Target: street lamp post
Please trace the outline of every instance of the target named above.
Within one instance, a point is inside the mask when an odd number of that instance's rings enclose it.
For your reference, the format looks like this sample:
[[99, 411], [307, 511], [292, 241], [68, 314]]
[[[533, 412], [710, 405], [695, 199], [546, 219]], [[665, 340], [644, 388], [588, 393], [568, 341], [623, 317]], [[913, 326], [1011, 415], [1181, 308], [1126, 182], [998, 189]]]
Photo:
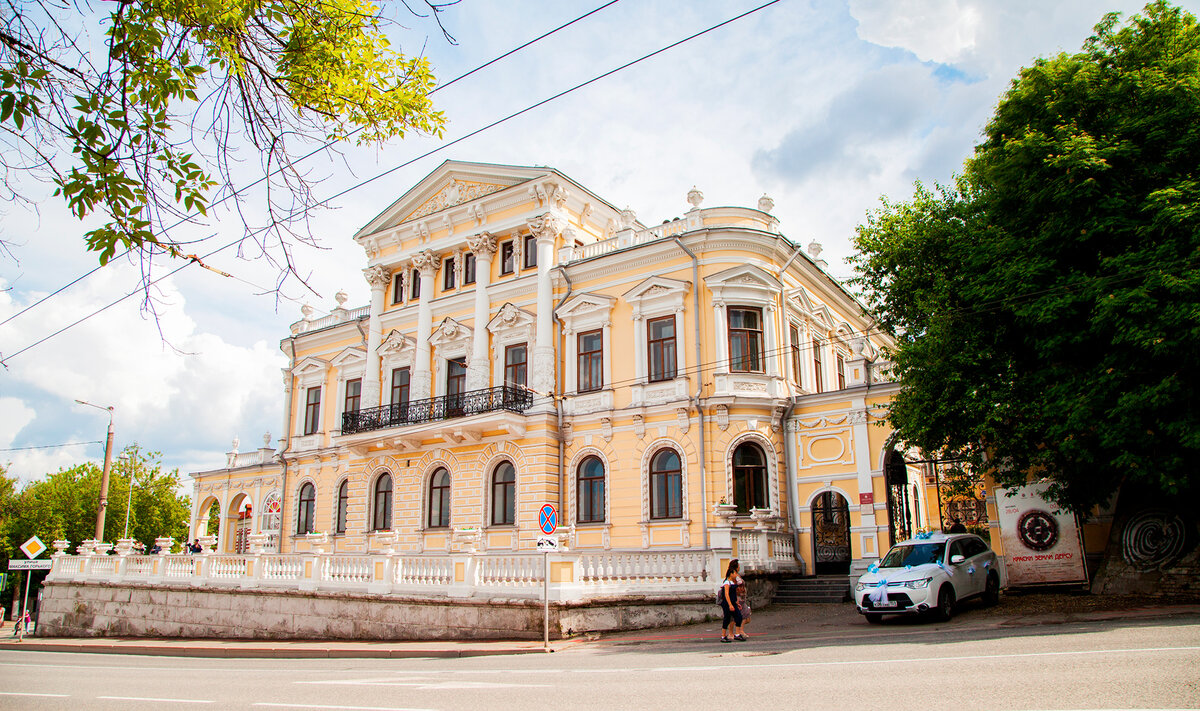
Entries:
[[109, 415], [109, 421], [106, 440], [105, 453], [94, 538], [98, 541], [103, 541], [109, 480], [114, 432], [113, 418], [114, 410], [113, 406], [104, 407], [88, 402], [77, 399], [74, 402], [107, 411]]

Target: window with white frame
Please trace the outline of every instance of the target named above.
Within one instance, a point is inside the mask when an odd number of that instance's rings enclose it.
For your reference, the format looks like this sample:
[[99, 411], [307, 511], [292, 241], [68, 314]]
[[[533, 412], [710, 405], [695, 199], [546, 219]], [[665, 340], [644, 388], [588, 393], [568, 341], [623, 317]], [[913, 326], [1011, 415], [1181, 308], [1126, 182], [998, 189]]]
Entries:
[[605, 521], [605, 467], [600, 458], [595, 456], [588, 456], [579, 466], [577, 472], [577, 508], [576, 517], [577, 523], [601, 523]]
[[377, 478], [374, 489], [372, 526], [373, 530], [378, 530], [382, 531], [391, 530], [393, 521], [393, 480], [390, 473], [385, 472]]
[[297, 534], [303, 534], [315, 531], [315, 518], [316, 490], [314, 485], [310, 482], [305, 482], [300, 488], [297, 503], [297, 525], [296, 530]]
[[682, 354], [678, 346], [682, 333], [685, 298], [691, 287], [690, 282], [675, 280], [660, 276], [654, 276], [643, 281], [623, 295], [623, 299], [632, 306], [634, 322], [634, 345], [635, 375], [639, 382], [654, 383], [676, 379], [684, 366]]
[[556, 312], [563, 323], [567, 346], [565, 382], [572, 384], [578, 393], [594, 392], [605, 388], [607, 383], [611, 383], [611, 312], [616, 301], [614, 297], [590, 293], [582, 293], [569, 298]]
[[779, 357], [780, 341], [776, 321], [782, 295], [782, 286], [777, 277], [752, 264], [744, 264], [705, 277], [705, 284], [712, 294], [715, 307], [714, 332], [718, 362], [716, 372], [719, 389], [723, 378], [727, 373], [742, 378], [752, 378], [764, 376], [776, 377], [780, 376]]
[[650, 519], [666, 519], [681, 518], [683, 514], [682, 497], [682, 465], [678, 454], [673, 448], [663, 448], [656, 453], [651, 460], [649, 475], [650, 491]]
[[761, 309], [730, 306], [727, 310], [729, 349], [729, 368], [731, 372], [764, 372], [763, 354], [763, 322]]
[[490, 524], [495, 525], [511, 525], [515, 523], [515, 505], [516, 483], [515, 469], [511, 462], [505, 461], [498, 465], [493, 472], [491, 488], [491, 509]]
[[343, 480], [338, 487], [338, 491], [335, 514], [335, 528], [334, 530], [336, 534], [345, 534], [347, 527], [347, 523], [349, 499], [349, 480]]

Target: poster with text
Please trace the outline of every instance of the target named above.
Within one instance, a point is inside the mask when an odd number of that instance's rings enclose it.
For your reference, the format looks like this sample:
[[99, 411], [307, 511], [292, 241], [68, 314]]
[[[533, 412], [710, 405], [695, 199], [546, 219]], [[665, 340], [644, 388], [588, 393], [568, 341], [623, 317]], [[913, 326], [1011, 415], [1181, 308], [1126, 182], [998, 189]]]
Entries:
[[1045, 499], [1044, 494], [1049, 485], [1045, 482], [1012, 489], [996, 488], [995, 495], [1009, 585], [1015, 586], [1086, 582], [1086, 571], [1080, 539], [1074, 514]]

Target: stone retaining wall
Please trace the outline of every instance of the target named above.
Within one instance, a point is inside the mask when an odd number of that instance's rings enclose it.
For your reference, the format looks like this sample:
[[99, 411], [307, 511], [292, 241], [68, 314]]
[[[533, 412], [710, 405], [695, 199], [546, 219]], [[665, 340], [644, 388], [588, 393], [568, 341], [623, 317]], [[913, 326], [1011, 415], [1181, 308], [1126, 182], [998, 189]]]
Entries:
[[[540, 602], [506, 599], [436, 599], [344, 593], [317, 593], [71, 582], [47, 582], [37, 625], [39, 637], [164, 637], [175, 638], [407, 640], [442, 639], [538, 639], [542, 636], [543, 610]], [[644, 597], [597, 600], [579, 604], [550, 604], [550, 635], [556, 638], [591, 631], [648, 628], [692, 623], [720, 617], [710, 599], [689, 598]]]

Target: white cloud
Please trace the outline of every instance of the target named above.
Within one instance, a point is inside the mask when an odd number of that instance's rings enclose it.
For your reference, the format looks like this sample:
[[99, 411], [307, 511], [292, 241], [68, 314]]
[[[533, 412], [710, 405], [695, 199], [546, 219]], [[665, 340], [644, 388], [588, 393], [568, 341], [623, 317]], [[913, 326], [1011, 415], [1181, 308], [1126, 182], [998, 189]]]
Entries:
[[923, 61], [953, 63], [974, 46], [983, 20], [981, 9], [969, 0], [849, 0], [850, 13], [858, 20], [858, 34], [863, 39], [881, 46], [907, 49]]

